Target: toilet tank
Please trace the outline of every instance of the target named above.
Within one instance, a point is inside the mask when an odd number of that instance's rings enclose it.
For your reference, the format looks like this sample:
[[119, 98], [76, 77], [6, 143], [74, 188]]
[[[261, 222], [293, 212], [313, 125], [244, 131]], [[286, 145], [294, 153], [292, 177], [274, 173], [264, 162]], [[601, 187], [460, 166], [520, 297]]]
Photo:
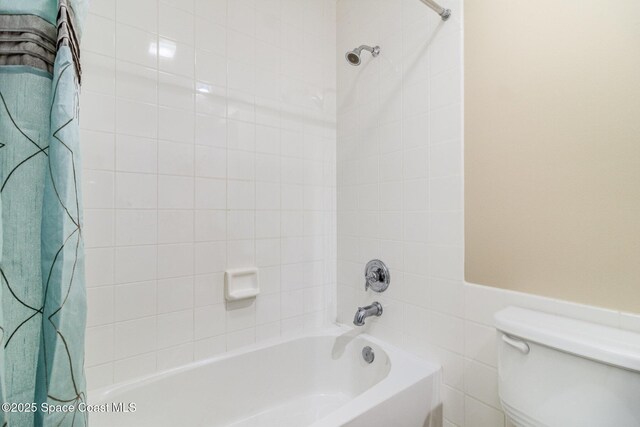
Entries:
[[550, 314], [514, 307], [509, 307], [495, 314], [495, 324], [498, 335], [498, 356], [499, 395], [505, 413], [515, 426], [582, 427], [640, 427], [640, 334]]

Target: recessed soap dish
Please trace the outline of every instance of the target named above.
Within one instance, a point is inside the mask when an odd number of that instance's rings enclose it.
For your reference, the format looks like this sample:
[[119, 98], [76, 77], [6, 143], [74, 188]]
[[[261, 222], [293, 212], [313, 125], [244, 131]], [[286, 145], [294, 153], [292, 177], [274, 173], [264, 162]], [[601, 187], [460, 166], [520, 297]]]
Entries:
[[256, 297], [260, 291], [259, 287], [258, 272], [257, 268], [253, 268], [249, 269], [239, 269], [227, 270], [225, 273], [225, 297], [227, 301], [237, 301]]

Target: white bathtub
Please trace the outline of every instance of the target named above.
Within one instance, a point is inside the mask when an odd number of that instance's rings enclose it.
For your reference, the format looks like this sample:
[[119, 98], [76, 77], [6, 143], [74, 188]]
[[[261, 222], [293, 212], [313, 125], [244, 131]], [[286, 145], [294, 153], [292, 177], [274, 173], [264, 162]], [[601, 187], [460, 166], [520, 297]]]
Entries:
[[[358, 335], [337, 327], [317, 334], [253, 346], [141, 379], [89, 393], [90, 404], [105, 404], [112, 411], [112, 403], [136, 404], [136, 412], [122, 413], [90, 413], [91, 427], [157, 427], [170, 426], [199, 427], [229, 426], [284, 427], [388, 426], [409, 427], [440, 426], [436, 414], [439, 403], [440, 368], [366, 335]], [[362, 349], [368, 345], [375, 351], [375, 360], [370, 365], [363, 360]]]

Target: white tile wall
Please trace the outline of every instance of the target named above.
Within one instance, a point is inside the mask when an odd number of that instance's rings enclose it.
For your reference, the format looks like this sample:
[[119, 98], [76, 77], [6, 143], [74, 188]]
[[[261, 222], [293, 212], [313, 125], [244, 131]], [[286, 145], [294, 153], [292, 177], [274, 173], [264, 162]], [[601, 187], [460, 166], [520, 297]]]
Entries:
[[[217, 354], [249, 343], [320, 326], [327, 320], [326, 308], [335, 306], [335, 102], [335, 0], [311, 0], [292, 8], [292, 1], [230, 0], [144, 1], [94, 0], [88, 17], [83, 45], [82, 137], [84, 154], [84, 181], [88, 292], [87, 369], [91, 389]], [[226, 268], [259, 266], [263, 292], [252, 305], [225, 305], [223, 297], [223, 272]]]
[[[463, 268], [462, 91], [462, 10], [458, 1], [442, 2], [453, 10], [453, 17], [444, 24], [435, 13], [416, 0], [390, 0], [375, 2], [340, 0], [338, 6], [338, 215], [338, 319], [350, 325], [356, 307], [378, 299], [386, 309], [383, 317], [368, 322], [367, 331], [444, 365], [444, 414], [449, 425], [465, 425], [465, 398], [477, 399], [491, 393], [493, 383], [482, 381], [490, 376], [471, 355], [480, 346], [485, 361], [492, 355], [478, 342], [466, 352], [464, 335], [472, 331], [465, 320]], [[380, 257], [392, 271], [392, 282], [388, 292], [380, 295], [364, 291], [362, 272], [365, 262]], [[362, 44], [381, 45], [381, 55], [374, 60], [365, 52], [361, 67], [351, 67], [343, 58], [345, 52]], [[466, 381], [474, 372], [484, 373], [476, 382]], [[474, 413], [482, 411], [484, 403], [479, 401]]]

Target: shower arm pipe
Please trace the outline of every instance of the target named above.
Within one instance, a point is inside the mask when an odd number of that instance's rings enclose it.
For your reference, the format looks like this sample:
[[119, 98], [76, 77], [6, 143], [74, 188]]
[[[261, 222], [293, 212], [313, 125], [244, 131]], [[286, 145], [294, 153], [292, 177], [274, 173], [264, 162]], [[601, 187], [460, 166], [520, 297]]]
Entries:
[[423, 3], [439, 14], [443, 21], [445, 21], [449, 19], [451, 15], [451, 11], [450, 9], [446, 9], [441, 6], [433, 0], [419, 0]]
[[376, 46], [372, 47], [367, 45], [362, 45], [355, 49], [355, 50], [359, 52], [363, 50], [367, 51], [371, 53], [373, 57], [377, 57], [379, 55], [380, 51], [380, 47]]

